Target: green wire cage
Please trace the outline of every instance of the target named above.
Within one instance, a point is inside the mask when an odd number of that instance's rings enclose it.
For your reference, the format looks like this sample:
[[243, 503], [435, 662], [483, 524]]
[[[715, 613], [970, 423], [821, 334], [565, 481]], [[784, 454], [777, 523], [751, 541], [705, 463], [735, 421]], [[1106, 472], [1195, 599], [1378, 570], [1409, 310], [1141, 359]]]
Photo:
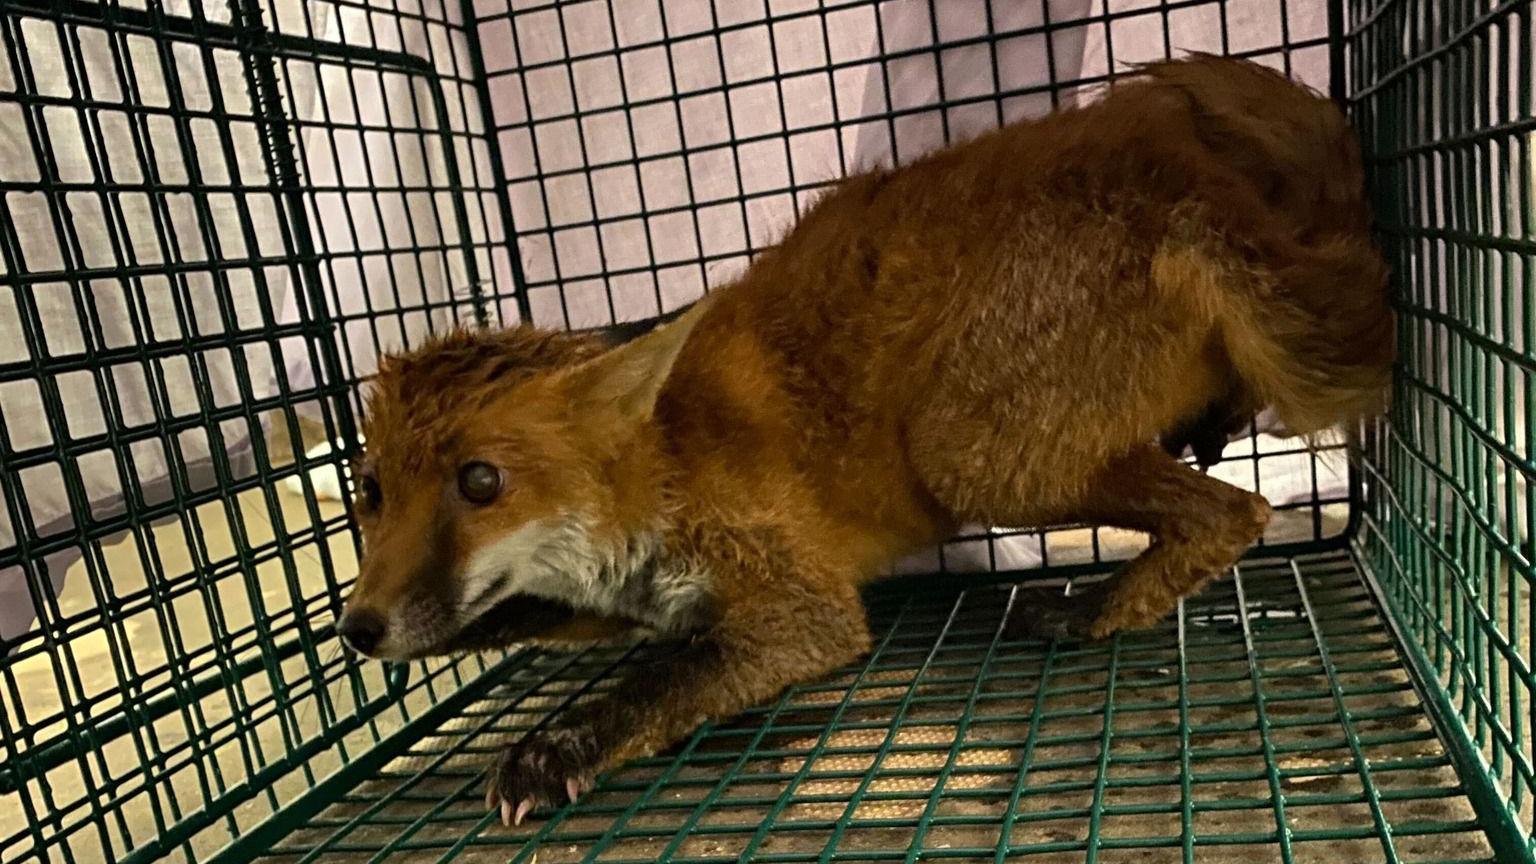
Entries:
[[[1519, 0], [0, 0], [0, 862], [152, 861], [880, 862], [1517, 862], [1533, 860], [1533, 568], [1536, 372], [1536, 8]], [[609, 774], [581, 801], [508, 830], [482, 804], [483, 770], [497, 748], [613, 678], [646, 644], [562, 654], [523, 650], [388, 667], [342, 653], [332, 628], [358, 559], [343, 479], [375, 355], [448, 327], [519, 321], [579, 329], [656, 316], [731, 278], [830, 182], [863, 166], [899, 161], [988, 127], [1084, 100], [1130, 64], [1190, 50], [1240, 54], [1282, 69], [1343, 101], [1362, 135], [1381, 241], [1394, 272], [1401, 356], [1391, 416], [1368, 430], [1362, 452], [1299, 448], [1255, 426], [1212, 471], [1271, 498], [1281, 517], [1244, 562], [1157, 629], [1081, 646], [1005, 639], [1017, 583], [1091, 578], [1138, 549], [1142, 538], [1083, 525], [1019, 531], [984, 525], [911, 562], [868, 595], [876, 645], [866, 660]]]

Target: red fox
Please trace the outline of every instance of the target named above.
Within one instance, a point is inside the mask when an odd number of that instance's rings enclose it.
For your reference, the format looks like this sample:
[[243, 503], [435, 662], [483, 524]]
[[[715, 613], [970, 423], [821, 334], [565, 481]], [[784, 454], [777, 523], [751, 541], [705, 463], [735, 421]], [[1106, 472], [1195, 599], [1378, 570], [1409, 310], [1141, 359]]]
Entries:
[[1231, 564], [1262, 534], [1271, 511], [1265, 499], [1191, 469], [1158, 445], [1208, 442], [1267, 406], [1297, 436], [1356, 421], [1384, 408], [1395, 343], [1384, 262], [1372, 242], [1359, 149], [1342, 114], [1326, 99], [1250, 62], [1200, 55], [1143, 67], [1093, 104], [1006, 127], [900, 167], [851, 176], [822, 197], [780, 244], [677, 318], [629, 341], [531, 328], [456, 332], [382, 361], [364, 420], [367, 450], [355, 473], [364, 558], [338, 630], [356, 652], [396, 660], [520, 643], [563, 644], [641, 632], [678, 645], [504, 751], [489, 773], [487, 801], [507, 823], [585, 791], [600, 772], [671, 745], [707, 719], [727, 717], [859, 657], [871, 640], [858, 590], [902, 556], [941, 540], [966, 523], [1029, 527], [1075, 520], [1149, 532], [1156, 542], [1099, 587], [1070, 598], [1039, 593], [1015, 617], [1019, 635], [1092, 640], [1151, 625]]

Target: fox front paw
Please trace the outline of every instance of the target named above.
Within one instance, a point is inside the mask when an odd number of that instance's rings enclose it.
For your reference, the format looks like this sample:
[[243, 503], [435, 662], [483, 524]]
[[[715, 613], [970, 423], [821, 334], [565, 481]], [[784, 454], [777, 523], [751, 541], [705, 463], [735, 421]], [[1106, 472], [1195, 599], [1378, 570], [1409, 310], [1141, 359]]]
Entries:
[[519, 825], [532, 811], [574, 801], [593, 786], [601, 757], [601, 748], [593, 731], [584, 726], [535, 731], [516, 744], [502, 751], [490, 770], [485, 805], [494, 810], [498, 808], [503, 825]]

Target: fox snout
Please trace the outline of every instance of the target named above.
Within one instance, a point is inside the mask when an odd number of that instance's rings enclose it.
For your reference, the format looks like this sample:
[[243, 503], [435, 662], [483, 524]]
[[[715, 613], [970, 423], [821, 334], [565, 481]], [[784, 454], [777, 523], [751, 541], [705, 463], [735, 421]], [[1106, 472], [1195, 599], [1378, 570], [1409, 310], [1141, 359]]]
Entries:
[[365, 564], [364, 570], [346, 601], [336, 625], [337, 635], [347, 648], [359, 654], [380, 659], [409, 659], [426, 653], [452, 636], [461, 624], [455, 620], [453, 599], [422, 590], [442, 579], [414, 579], [409, 583], [392, 588]]
[[337, 624], [337, 636], [354, 652], [378, 659], [401, 660], [497, 647], [541, 636], [569, 622], [576, 612], [571, 603], [529, 593], [520, 585], [534, 569], [529, 560], [533, 553], [526, 535], [540, 531], [511, 532], [509, 540], [457, 563], [444, 542], [396, 543], [387, 538], [364, 554], [360, 573]]
[[453, 576], [453, 558], [445, 524], [432, 516], [431, 501], [404, 502], [414, 518], [399, 521], [367, 537], [357, 576], [337, 624], [337, 635], [348, 648], [362, 655], [384, 659], [405, 659], [418, 656], [450, 637], [460, 624], [454, 611], [460, 604]]
[[383, 617], [368, 609], [346, 610], [337, 622], [337, 633], [343, 644], [350, 650], [363, 655], [372, 656], [386, 635], [387, 623]]
[[551, 634], [574, 619], [577, 611], [564, 602], [518, 593], [503, 600], [472, 618], [456, 614], [457, 606], [437, 606], [430, 600], [410, 600], [388, 613], [382, 613], [371, 607], [349, 602], [337, 624], [338, 636], [346, 647], [359, 654], [379, 659], [400, 660], [496, 648]]

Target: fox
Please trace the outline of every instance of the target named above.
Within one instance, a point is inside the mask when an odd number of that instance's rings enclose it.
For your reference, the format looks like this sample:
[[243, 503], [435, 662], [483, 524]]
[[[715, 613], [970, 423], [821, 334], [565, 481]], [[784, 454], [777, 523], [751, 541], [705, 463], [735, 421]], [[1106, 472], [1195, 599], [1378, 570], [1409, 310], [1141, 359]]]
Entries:
[[1262, 536], [1272, 511], [1266, 499], [1189, 466], [1177, 453], [1198, 442], [1201, 459], [1265, 408], [1295, 437], [1354, 427], [1386, 409], [1396, 343], [1385, 262], [1374, 242], [1360, 147], [1343, 112], [1323, 95], [1253, 62], [1195, 54], [1136, 67], [1089, 102], [1009, 124], [896, 167], [869, 168], [837, 182], [738, 276], [656, 326], [579, 333], [521, 324], [500, 329], [455, 329], [382, 358], [365, 403], [353, 509], [362, 538], [359, 570], [336, 627], [343, 642], [361, 655], [395, 661], [522, 645], [562, 648], [643, 636], [667, 647], [630, 668], [613, 688], [571, 706], [507, 747], [486, 770], [486, 805], [508, 825], [587, 793], [605, 771], [672, 746], [705, 722], [724, 719], [857, 660], [872, 644], [860, 592], [904, 556], [941, 542], [964, 525], [1034, 526], [1085, 522], [1148, 533], [1152, 544], [1093, 587], [1073, 593], [1032, 589], [1012, 606], [1009, 638], [1089, 642], [1156, 625], [1185, 598], [1225, 572]]

